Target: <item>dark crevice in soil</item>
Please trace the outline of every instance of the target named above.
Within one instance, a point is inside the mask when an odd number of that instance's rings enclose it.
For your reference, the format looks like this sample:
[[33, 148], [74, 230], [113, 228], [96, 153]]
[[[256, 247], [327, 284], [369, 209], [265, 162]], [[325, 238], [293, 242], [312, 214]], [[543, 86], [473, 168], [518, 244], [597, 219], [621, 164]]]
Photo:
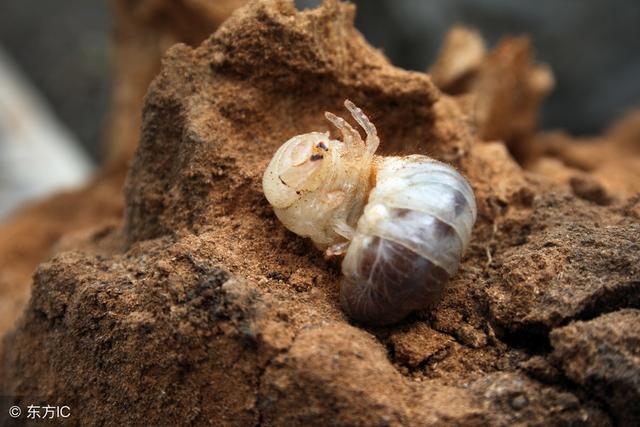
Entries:
[[538, 323], [524, 324], [516, 329], [506, 329], [496, 323], [491, 323], [494, 329], [498, 338], [510, 347], [525, 350], [532, 355], [543, 355], [549, 353], [552, 349], [549, 338], [550, 328], [546, 325], [542, 323]]
[[549, 353], [552, 349], [549, 338], [550, 333], [552, 329], [565, 326], [576, 320], [590, 320], [605, 314], [627, 308], [640, 308], [640, 281], [631, 281], [595, 296], [587, 302], [582, 310], [574, 315], [565, 319], [557, 325], [552, 326], [539, 322], [522, 324], [515, 328], [510, 329], [498, 324], [495, 319], [491, 319], [491, 323], [498, 337], [509, 346], [526, 350], [533, 355], [539, 355]]
[[640, 308], [640, 277], [638, 279], [618, 285], [611, 289], [607, 289], [602, 293], [593, 297], [594, 298], [586, 303], [584, 308], [571, 319], [563, 323], [567, 324], [574, 320], [591, 320], [604, 314], [620, 310], [626, 308]]

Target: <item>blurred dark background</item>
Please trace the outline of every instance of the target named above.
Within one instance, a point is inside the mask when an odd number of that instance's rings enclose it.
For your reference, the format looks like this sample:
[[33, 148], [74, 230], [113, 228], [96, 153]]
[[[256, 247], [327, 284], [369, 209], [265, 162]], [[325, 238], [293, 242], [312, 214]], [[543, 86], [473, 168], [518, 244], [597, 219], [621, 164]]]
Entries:
[[[448, 29], [455, 24], [464, 24], [479, 30], [491, 46], [505, 34], [529, 34], [536, 48], [537, 58], [551, 66], [556, 77], [556, 87], [543, 109], [542, 124], [543, 128], [563, 128], [574, 134], [589, 134], [599, 132], [631, 107], [640, 106], [640, 0], [539, 0], [535, 2], [517, 2], [506, 0], [357, 0], [358, 10], [356, 25], [373, 45], [382, 49], [394, 64], [404, 68], [423, 71], [433, 62]], [[36, 0], [0, 0], [0, 46], [7, 50], [19, 67], [44, 95], [61, 121], [71, 129], [95, 159], [100, 159], [103, 127], [108, 105], [110, 82], [110, 54], [109, 41], [111, 25], [108, 2], [104, 0], [66, 0], [55, 2]], [[296, 0], [299, 8], [318, 5], [320, 0]]]
[[18, 67], [40, 91], [60, 120], [70, 128], [94, 159], [99, 158], [101, 151], [103, 124], [108, 107], [111, 71], [110, 64], [109, 38], [111, 27], [109, 8], [106, 0], [71, 0], [53, 1], [31, 0], [0, 0], [0, 45], [11, 57]]

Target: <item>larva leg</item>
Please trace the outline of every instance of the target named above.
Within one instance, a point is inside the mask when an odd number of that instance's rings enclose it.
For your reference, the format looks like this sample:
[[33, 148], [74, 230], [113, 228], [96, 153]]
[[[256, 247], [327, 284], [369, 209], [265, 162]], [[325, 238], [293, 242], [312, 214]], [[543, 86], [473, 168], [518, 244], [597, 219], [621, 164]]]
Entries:
[[325, 112], [325, 116], [327, 120], [331, 122], [336, 128], [340, 130], [343, 136], [344, 142], [349, 150], [359, 149], [360, 150], [364, 148], [364, 144], [359, 133], [347, 122], [343, 119], [329, 112]]
[[333, 221], [333, 228], [336, 233], [341, 236], [348, 240], [352, 240], [355, 234], [355, 230], [350, 226], [347, 223], [343, 218], [338, 218]]
[[332, 220], [332, 226], [334, 231], [339, 235], [345, 238], [348, 241], [337, 243], [329, 247], [325, 252], [326, 256], [330, 257], [344, 254], [349, 246], [349, 242], [354, 238], [355, 232], [354, 228], [348, 225], [344, 217], [340, 216]]
[[351, 241], [344, 241], [346, 242], [341, 242], [333, 245], [328, 248], [325, 252], [326, 257], [332, 257], [341, 255], [345, 254], [349, 246], [350, 242]]
[[344, 106], [350, 111], [353, 117], [358, 123], [365, 131], [367, 135], [366, 141], [367, 149], [371, 155], [377, 150], [379, 143], [379, 139], [377, 134], [377, 130], [373, 124], [364, 113], [364, 112], [349, 100], [345, 100]]
[[[337, 234], [349, 240], [353, 238], [355, 231], [347, 222], [347, 212], [343, 209], [337, 209], [331, 219], [331, 226], [335, 232]], [[322, 202], [327, 206], [338, 208], [345, 203], [347, 195], [344, 191], [339, 190], [325, 193], [322, 198]]]
[[347, 252], [346, 251], [349, 245], [350, 241], [354, 238], [355, 232], [354, 228], [348, 225], [344, 217], [340, 216], [333, 220], [333, 228], [336, 233], [346, 239], [346, 241], [337, 243], [331, 246], [327, 249], [325, 253], [328, 257], [342, 255]]

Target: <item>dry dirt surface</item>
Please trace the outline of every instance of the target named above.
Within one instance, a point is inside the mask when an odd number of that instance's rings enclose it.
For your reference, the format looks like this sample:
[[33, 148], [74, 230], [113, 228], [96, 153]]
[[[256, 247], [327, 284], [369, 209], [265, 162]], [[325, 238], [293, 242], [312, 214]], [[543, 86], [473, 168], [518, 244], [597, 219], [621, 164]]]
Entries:
[[100, 172], [83, 188], [54, 195], [44, 200], [35, 201], [0, 223], [0, 336], [10, 329], [28, 301], [33, 272], [37, 265], [63, 249], [65, 236], [74, 233], [90, 234], [89, 227], [98, 234], [121, 222], [124, 208], [122, 189], [128, 167], [139, 141], [142, 104], [149, 84], [159, 71], [162, 53], [172, 45], [180, 41], [193, 45], [200, 44], [236, 8], [247, 0], [145, 0], [133, 2], [125, 0], [111, 0], [115, 19], [114, 42], [115, 70], [111, 109], [105, 133], [106, 160]]
[[[640, 395], [640, 363], [638, 353], [640, 290], [640, 198], [613, 198], [606, 206], [577, 195], [569, 184], [522, 169], [501, 142], [482, 142], [467, 93], [454, 97], [441, 92], [427, 74], [396, 69], [353, 28], [354, 7], [332, 0], [317, 9], [298, 12], [289, 0], [262, 0], [238, 10], [211, 37], [195, 49], [181, 44], [170, 49], [145, 98], [141, 139], [126, 181], [124, 225], [66, 237], [61, 251], [36, 269], [30, 302], [16, 329], [6, 335], [0, 361], [0, 391], [7, 396], [46, 396], [49, 403], [70, 405], [75, 420], [87, 425], [368, 425], [383, 426], [500, 425], [639, 425], [640, 414], [628, 404]], [[307, 241], [283, 229], [261, 192], [261, 175], [276, 148], [294, 134], [329, 129], [322, 112], [341, 112], [345, 97], [361, 106], [380, 130], [382, 154], [427, 154], [457, 166], [468, 178], [476, 191], [479, 213], [470, 249], [437, 308], [412, 315], [398, 326], [366, 329], [349, 321], [338, 305], [339, 260], [327, 260]]]
[[514, 158], [521, 163], [527, 163], [536, 152], [536, 145], [530, 142], [536, 131], [539, 107], [546, 96], [554, 86], [554, 78], [550, 68], [535, 61], [532, 44], [527, 36], [505, 37], [492, 50], [488, 50], [485, 42], [477, 32], [461, 26], [456, 26], [450, 30], [446, 37], [438, 57], [430, 70], [433, 81], [443, 92], [452, 95], [472, 95], [467, 101], [473, 114], [478, 136], [484, 140], [502, 140]]

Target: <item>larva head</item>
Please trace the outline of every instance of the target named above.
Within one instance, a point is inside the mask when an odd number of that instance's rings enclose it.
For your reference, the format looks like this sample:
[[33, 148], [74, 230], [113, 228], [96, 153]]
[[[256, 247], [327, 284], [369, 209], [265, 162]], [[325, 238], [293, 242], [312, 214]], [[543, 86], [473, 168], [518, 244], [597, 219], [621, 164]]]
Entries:
[[349, 101], [345, 101], [345, 105], [355, 119], [365, 130], [367, 134], [366, 144], [358, 133], [345, 120], [327, 112], [325, 116], [342, 133], [343, 141], [330, 139], [328, 133], [313, 132], [291, 138], [280, 147], [269, 164], [263, 178], [263, 192], [283, 225], [298, 235], [311, 238], [318, 247], [324, 249], [348, 237], [357, 219], [354, 215], [360, 211], [368, 189], [373, 154], [378, 146], [378, 140], [375, 128], [361, 110]]
[[331, 159], [330, 147], [333, 145], [327, 133], [312, 132], [291, 138], [280, 147], [272, 159], [263, 177], [263, 188], [265, 196], [271, 205], [276, 208], [286, 208], [305, 195], [317, 189], [322, 183], [329, 171]]
[[361, 138], [360, 134], [343, 119], [327, 112], [324, 116], [342, 133], [343, 141], [331, 140], [328, 133], [313, 132], [291, 138], [280, 147], [272, 159], [263, 177], [263, 190], [267, 199], [274, 208], [279, 209], [287, 208], [303, 197], [317, 189], [327, 180], [336, 175], [341, 177], [337, 179], [337, 188], [324, 188], [328, 198], [334, 190], [345, 192], [358, 187], [358, 183], [368, 172], [371, 161], [379, 143], [375, 127], [361, 110], [347, 99], [344, 104], [355, 120], [367, 133], [366, 144]]

